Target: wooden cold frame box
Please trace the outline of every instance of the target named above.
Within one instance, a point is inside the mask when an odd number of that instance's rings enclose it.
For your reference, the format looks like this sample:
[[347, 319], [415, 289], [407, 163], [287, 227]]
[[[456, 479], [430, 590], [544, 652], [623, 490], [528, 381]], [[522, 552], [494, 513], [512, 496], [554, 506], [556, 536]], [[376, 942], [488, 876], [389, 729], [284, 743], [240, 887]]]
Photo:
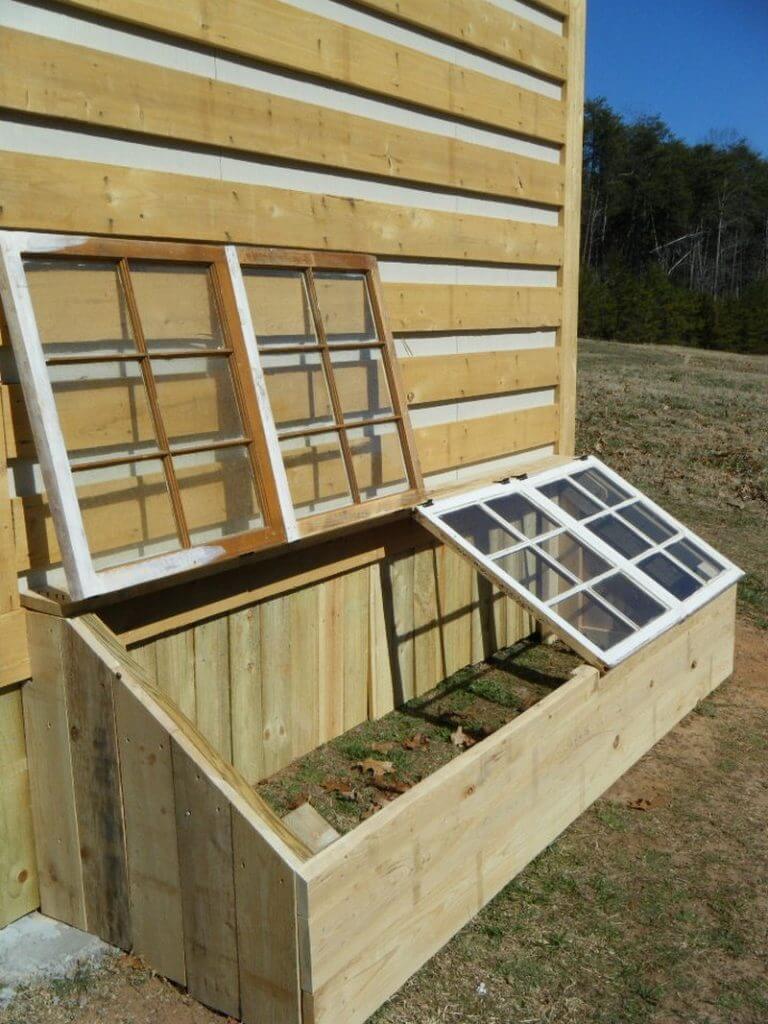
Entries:
[[138, 953], [157, 971], [188, 987], [191, 994], [219, 1011], [248, 1021], [287, 1024], [359, 1024], [662, 736], [732, 672], [736, 588], [732, 588], [604, 676], [587, 665], [544, 700], [313, 856], [159, 688], [158, 682], [94, 615], [70, 620], [35, 613], [31, 617], [33, 683], [25, 689], [36, 822], [44, 836], [39, 849], [43, 911]]

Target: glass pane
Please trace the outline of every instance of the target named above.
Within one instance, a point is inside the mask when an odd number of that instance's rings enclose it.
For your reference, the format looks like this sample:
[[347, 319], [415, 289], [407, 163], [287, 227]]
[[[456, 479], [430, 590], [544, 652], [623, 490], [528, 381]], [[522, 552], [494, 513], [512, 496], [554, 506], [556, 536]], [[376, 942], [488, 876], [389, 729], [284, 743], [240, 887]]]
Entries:
[[572, 478], [607, 506], [613, 506], [629, 499], [631, 494], [615, 484], [602, 472], [594, 467], [572, 475]]
[[381, 352], [379, 349], [333, 351], [332, 356], [332, 368], [345, 422], [353, 422], [357, 420], [391, 416], [393, 412], [389, 388]]
[[143, 331], [149, 350], [223, 347], [224, 340], [210, 271], [207, 265], [163, 263], [152, 261], [130, 261], [131, 278]]
[[49, 374], [66, 446], [74, 461], [113, 455], [132, 455], [156, 449], [154, 426], [140, 368], [136, 363], [101, 362], [97, 363], [50, 366]]
[[580, 592], [553, 606], [552, 610], [582, 634], [600, 650], [606, 651], [629, 637], [635, 631], [599, 601], [586, 592]]
[[247, 449], [239, 446], [212, 451], [177, 456], [172, 460], [192, 544], [200, 544], [257, 529], [263, 526], [263, 519], [254, 484], [252, 469]]
[[176, 550], [180, 547], [161, 460], [148, 460], [143, 462], [102, 469], [75, 471], [73, 475], [83, 517], [88, 544], [97, 568], [105, 568]]
[[243, 268], [244, 283], [256, 335], [260, 346], [271, 345], [317, 344], [311, 309], [302, 272], [288, 269], [276, 268]]
[[278, 429], [290, 429], [334, 423], [334, 417], [321, 357], [317, 351], [290, 353], [263, 353], [261, 357], [271, 408]]
[[693, 542], [686, 540], [682, 540], [675, 543], [666, 549], [673, 556], [694, 572], [698, 577], [707, 582], [717, 577], [724, 569], [723, 565], [709, 556]]
[[352, 455], [352, 469], [355, 476], [362, 501], [404, 491], [409, 489], [397, 425], [391, 423], [350, 429], [346, 432]]
[[578, 585], [562, 572], [552, 566], [532, 548], [528, 547], [501, 557], [497, 562], [498, 567], [531, 592], [542, 601], [547, 602]]
[[492, 555], [514, 546], [520, 542], [519, 538], [503, 528], [497, 521], [480, 507], [472, 506], [449, 513], [442, 517], [442, 521], [484, 554]]
[[292, 437], [281, 440], [280, 446], [288, 478], [288, 482], [295, 513], [298, 518], [343, 507], [352, 504], [352, 498], [337, 433], [329, 433], [302, 437]]
[[614, 515], [606, 515], [588, 524], [587, 528], [622, 555], [629, 559], [636, 557], [651, 546], [649, 542], [634, 532]]
[[653, 541], [659, 543], [672, 537], [677, 531], [641, 501], [620, 510], [617, 514]]
[[648, 576], [679, 600], [683, 600], [689, 597], [702, 587], [702, 583], [686, 572], [660, 552], [657, 552], [638, 563], [639, 568], [645, 572]]
[[545, 541], [540, 544], [541, 549], [563, 566], [579, 580], [585, 582], [611, 570], [611, 565], [589, 547], [579, 541], [571, 534], [567, 532], [563, 532]]
[[361, 273], [340, 271], [336, 272], [318, 271], [314, 276], [319, 308], [328, 343], [376, 341], [377, 336], [366, 283], [365, 275]]
[[68, 258], [60, 259], [26, 258], [24, 262], [29, 290], [40, 337], [47, 356], [60, 355], [114, 354], [136, 351], [127, 308], [115, 261], [88, 261]]
[[533, 539], [557, 528], [558, 524], [551, 519], [526, 498], [518, 494], [512, 494], [485, 503], [527, 539]]
[[196, 443], [243, 437], [243, 428], [236, 400], [227, 357], [201, 357], [176, 359], [151, 359], [163, 422], [171, 444]]
[[601, 506], [580, 491], [569, 480], [561, 479], [538, 487], [538, 490], [568, 514], [577, 519], [583, 519], [600, 511]]
[[592, 589], [607, 601], [610, 605], [635, 623], [638, 627], [642, 628], [655, 619], [662, 615], [667, 609], [654, 598], [622, 573], [618, 573], [596, 584]]

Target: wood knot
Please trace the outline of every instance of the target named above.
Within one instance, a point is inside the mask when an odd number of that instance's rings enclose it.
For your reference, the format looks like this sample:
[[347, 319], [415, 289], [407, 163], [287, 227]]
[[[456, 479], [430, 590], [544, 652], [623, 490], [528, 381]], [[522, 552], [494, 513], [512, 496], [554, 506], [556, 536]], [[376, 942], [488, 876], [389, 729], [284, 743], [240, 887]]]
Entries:
[[616, 735], [616, 736], [613, 742], [613, 748], [617, 750], [620, 745], [620, 735]]

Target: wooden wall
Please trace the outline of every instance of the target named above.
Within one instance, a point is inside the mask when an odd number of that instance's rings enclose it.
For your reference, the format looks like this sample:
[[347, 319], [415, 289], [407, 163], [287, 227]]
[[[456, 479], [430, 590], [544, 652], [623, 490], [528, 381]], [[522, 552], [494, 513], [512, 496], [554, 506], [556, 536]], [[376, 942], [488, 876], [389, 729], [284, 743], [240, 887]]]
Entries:
[[[51, 8], [28, 0], [6, 0], [0, 8], [0, 228], [351, 249], [378, 255], [419, 447], [429, 485], [503, 473], [524, 457], [570, 451], [573, 445], [584, 0], [447, 0], [404, 5], [394, 0], [245, 0], [237, 5], [189, 0], [150, 5], [140, 0], [68, 0]], [[48, 557], [51, 536], [7, 346], [0, 345], [0, 400], [7, 437], [0, 450], [0, 687], [16, 686], [29, 674], [22, 613], [18, 607], [16, 576]], [[16, 784], [0, 783], [0, 799], [14, 843], [13, 866], [30, 858], [22, 756]], [[319, 585], [295, 600], [333, 610], [347, 599], [344, 588], [372, 588], [370, 567], [359, 578]], [[222, 658], [241, 632], [240, 612], [224, 626], [207, 623], [193, 647]], [[259, 603], [258, 629], [276, 636], [287, 613], [284, 599]], [[0, 690], [0, 706], [21, 737], [18, 690]], [[14, 906], [34, 903], [34, 871], [17, 870], [23, 897]], [[13, 886], [0, 858], [0, 923], [10, 918], [1, 901]], [[340, 709], [320, 707], [310, 735], [322, 739], [325, 720]], [[460, 642], [473, 646], [471, 627]]]

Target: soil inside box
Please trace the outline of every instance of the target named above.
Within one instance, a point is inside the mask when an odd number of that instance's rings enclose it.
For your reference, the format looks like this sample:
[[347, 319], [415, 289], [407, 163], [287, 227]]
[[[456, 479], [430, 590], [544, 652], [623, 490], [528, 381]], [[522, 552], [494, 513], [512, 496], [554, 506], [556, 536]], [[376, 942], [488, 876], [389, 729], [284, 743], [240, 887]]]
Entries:
[[519, 716], [568, 680], [582, 661], [558, 642], [551, 646], [530, 638], [499, 652], [486, 661], [461, 669], [428, 693], [409, 701], [380, 719], [363, 723], [296, 760], [256, 785], [257, 791], [281, 817], [307, 801], [340, 833], [344, 834], [455, 757]]

